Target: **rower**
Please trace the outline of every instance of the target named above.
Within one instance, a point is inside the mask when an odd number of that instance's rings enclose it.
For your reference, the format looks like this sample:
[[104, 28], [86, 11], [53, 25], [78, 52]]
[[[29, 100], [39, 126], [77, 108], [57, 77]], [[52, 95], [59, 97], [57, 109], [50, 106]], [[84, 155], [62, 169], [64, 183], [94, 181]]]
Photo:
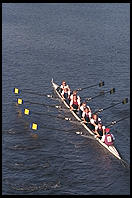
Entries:
[[77, 92], [78, 91], [74, 90], [72, 95], [70, 97], [70, 109], [72, 110], [76, 109], [74, 110], [79, 110], [80, 108], [80, 96], [77, 95]]
[[65, 88], [67, 88], [69, 92], [70, 90], [70, 89], [68, 85], [67, 85], [65, 81], [62, 81], [62, 83], [60, 87], [61, 89], [61, 94], [62, 92]]
[[106, 145], [110, 146], [114, 144], [114, 142], [115, 138], [113, 134], [110, 133], [110, 128], [106, 128], [105, 130], [105, 134], [102, 138], [102, 140]]
[[65, 88], [69, 89], [67, 90], [70, 91], [70, 89], [68, 85], [67, 85], [65, 81], [62, 81], [61, 87], [60, 85], [57, 89], [58, 92], [59, 90], [59, 94], [60, 92], [61, 94], [64, 89]]
[[82, 119], [84, 122], [85, 123], [89, 123], [90, 121], [91, 116], [91, 112], [90, 108], [86, 107], [83, 112], [82, 115]]
[[64, 87], [62, 91], [61, 95], [64, 101], [65, 100], [69, 106], [70, 100], [70, 89], [66, 87]]
[[96, 137], [98, 137], [99, 139], [103, 139], [102, 138], [105, 134], [105, 125], [104, 127], [100, 121], [98, 124], [98, 125], [95, 126], [95, 133], [97, 134]]
[[89, 106], [87, 106], [86, 102], [85, 101], [81, 103], [79, 113], [79, 117], [82, 118], [82, 114], [86, 107], [88, 107], [90, 111], [91, 113], [91, 110]]
[[90, 122], [89, 126], [92, 131], [95, 131], [95, 127], [97, 126], [100, 121], [101, 123], [101, 120], [98, 116], [98, 114], [93, 114], [91, 120], [90, 118]]

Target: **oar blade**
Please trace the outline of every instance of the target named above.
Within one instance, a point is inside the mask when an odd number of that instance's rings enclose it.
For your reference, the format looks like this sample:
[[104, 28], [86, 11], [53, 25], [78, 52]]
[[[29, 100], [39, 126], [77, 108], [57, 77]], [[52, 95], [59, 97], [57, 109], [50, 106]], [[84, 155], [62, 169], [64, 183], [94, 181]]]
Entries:
[[13, 93], [18, 94], [20, 93], [20, 90], [18, 88], [14, 88], [13, 91]]
[[30, 126], [31, 129], [34, 130], [38, 130], [39, 128], [38, 124], [36, 123], [31, 123]]
[[122, 104], [124, 104], [128, 103], [128, 98], [125, 98], [122, 102]]
[[22, 105], [20, 104], [24, 104], [24, 101], [20, 98], [17, 99], [17, 104]]
[[23, 112], [25, 115], [31, 115], [31, 113], [29, 109], [25, 108]]
[[115, 88], [113, 88], [110, 90], [110, 94], [116, 93], [115, 92]]
[[99, 87], [105, 86], [104, 85], [104, 81], [102, 81], [99, 83]]

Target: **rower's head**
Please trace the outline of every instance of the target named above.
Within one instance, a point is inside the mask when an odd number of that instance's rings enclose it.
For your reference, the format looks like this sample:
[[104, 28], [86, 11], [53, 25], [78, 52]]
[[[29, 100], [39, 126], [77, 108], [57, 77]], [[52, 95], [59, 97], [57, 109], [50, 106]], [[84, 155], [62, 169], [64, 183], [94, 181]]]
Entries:
[[98, 115], [97, 114], [93, 114], [92, 116], [95, 121], [98, 117]]
[[98, 124], [98, 128], [101, 129], [102, 127], [102, 123], [100, 121]]
[[105, 131], [107, 135], [110, 131], [110, 128], [105, 128]]
[[76, 95], [77, 95], [77, 90], [74, 90], [73, 92], [73, 96]]
[[85, 107], [86, 107], [86, 102], [82, 102], [82, 106]]
[[73, 95], [73, 100], [76, 101], [77, 99], [77, 95]]
[[62, 85], [65, 86], [66, 86], [66, 82], [64, 81], [62, 81]]
[[85, 110], [86, 113], [89, 113], [90, 111], [88, 107], [86, 107]]

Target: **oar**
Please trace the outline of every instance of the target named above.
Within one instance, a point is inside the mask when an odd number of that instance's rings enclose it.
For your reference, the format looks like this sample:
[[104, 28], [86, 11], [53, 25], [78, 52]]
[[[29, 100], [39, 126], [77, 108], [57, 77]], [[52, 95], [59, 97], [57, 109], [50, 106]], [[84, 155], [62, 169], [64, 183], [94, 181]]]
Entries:
[[100, 87], [104, 86], [104, 81], [99, 82], [98, 84], [96, 84], [89, 86], [81, 88], [76, 89], [77, 91], [81, 91], [85, 89], [86, 89], [97, 86], [98, 85]]
[[44, 96], [52, 98], [53, 96], [48, 94], [38, 93], [39, 92], [26, 91], [28, 89], [19, 90], [21, 89], [15, 88], [14, 87], [13, 92], [16, 94], [18, 94], [22, 92], [25, 93], [34, 94], [32, 95], [37, 95]]
[[[38, 112], [30, 111], [30, 109], [24, 108], [23, 111], [24, 114], [27, 115], [35, 114], [36, 115], [44, 115], [54, 117], [59, 119], [63, 119], [69, 121], [77, 123], [81, 123], [79, 122], [83, 123], [83, 121], [75, 120], [74, 120], [70, 117], [65, 117], [61, 116], [63, 117], [53, 115], [51, 114], [44, 113]], [[86, 123], [88, 123], [87, 121]]]
[[118, 120], [112, 121], [111, 123], [106, 126], [106, 127], [115, 125], [117, 123], [130, 117], [128, 116], [123, 118], [122, 118]]
[[26, 103], [39, 105], [53, 107], [58, 108], [62, 108], [61, 107], [60, 105], [51, 105], [43, 103], [39, 103], [30, 101], [24, 101], [22, 98], [18, 98], [17, 100], [17, 104], [22, 105], [20, 104], [24, 104], [26, 102]]
[[41, 128], [45, 129], [45, 128], [53, 130], [62, 131], [69, 132], [74, 130], [75, 129], [69, 130], [67, 130], [58, 128], [50, 127], [46, 125], [43, 125], [41, 126], [36, 123], [35, 124], [34, 122], [30, 124], [30, 128], [33, 130], [37, 130]]
[[58, 104], [59, 105], [50, 105], [42, 103], [35, 102], [29, 101], [25, 101], [20, 98], [17, 99], [17, 104], [20, 105], [24, 104], [26, 102], [30, 104], [32, 104], [44, 106], [56, 108], [63, 111], [69, 111], [69, 109], [65, 108], [64, 108]]
[[24, 108], [23, 112], [25, 115], [29, 115], [33, 114], [38, 115], [44, 115], [54, 117], [59, 119], [72, 120], [72, 118], [66, 117], [61, 117], [50, 114], [38, 112], [30, 111], [30, 109]]
[[[33, 130], [37, 130], [41, 128], [46, 129], [44, 128], [48, 129], [60, 131], [62, 131], [62, 130], [66, 132], [72, 132], [76, 129], [68, 130], [58, 128], [50, 127], [46, 125], [41, 125], [41, 126], [36, 123], [35, 124], [34, 122], [30, 124], [30, 128]], [[77, 131], [74, 133], [78, 134], [83, 135], [81, 136], [85, 135], [85, 137], [90, 138], [88, 139], [97, 140], [91, 136], [88, 135], [86, 136], [87, 135], [82, 133], [84, 132]]]
[[81, 131], [77, 131], [76, 134], [78, 134], [82, 136], [87, 137], [90, 139], [97, 140], [94, 136], [93, 138], [94, 135], [92, 136], [89, 134], [85, 132]]
[[114, 88], [110, 89], [110, 90], [105, 92], [101, 92], [101, 93], [93, 97], [87, 98], [84, 100], [89, 101], [95, 98], [106, 94], [106, 93], [110, 93], [111, 94], [115, 93], [115, 88]]
[[128, 102], [128, 98], [123, 99], [122, 101], [110, 106], [106, 107], [107, 108], [98, 109], [98, 110], [94, 112], [94, 114], [97, 113], [99, 113], [103, 111], [113, 107], [117, 105], [122, 103], [123, 104], [129, 103]]

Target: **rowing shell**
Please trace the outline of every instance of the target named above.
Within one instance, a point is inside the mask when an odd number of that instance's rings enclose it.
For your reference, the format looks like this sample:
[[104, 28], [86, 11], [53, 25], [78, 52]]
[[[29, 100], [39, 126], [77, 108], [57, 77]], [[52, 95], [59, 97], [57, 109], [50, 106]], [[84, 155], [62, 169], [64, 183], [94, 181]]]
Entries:
[[[85, 124], [80, 121], [82, 121], [79, 117], [74, 111], [70, 110], [70, 109], [69, 105], [64, 101], [66, 100], [63, 100], [60, 94], [57, 90], [57, 88], [60, 86], [58, 85], [57, 84], [53, 82], [53, 78], [51, 82], [54, 89], [56, 93], [61, 100], [64, 104], [69, 110], [73, 115], [80, 123], [80, 124], [84, 126], [84, 127], [97, 141], [104, 147], [108, 150], [116, 157], [119, 159], [121, 159], [121, 158], [118, 151], [117, 150], [114, 146], [114, 145], [109, 146], [107, 145], [98, 138], [95, 138], [95, 134], [89, 129], [91, 128], [88, 128]], [[81, 136], [86, 137], [88, 136], [81, 134], [80, 134]]]

